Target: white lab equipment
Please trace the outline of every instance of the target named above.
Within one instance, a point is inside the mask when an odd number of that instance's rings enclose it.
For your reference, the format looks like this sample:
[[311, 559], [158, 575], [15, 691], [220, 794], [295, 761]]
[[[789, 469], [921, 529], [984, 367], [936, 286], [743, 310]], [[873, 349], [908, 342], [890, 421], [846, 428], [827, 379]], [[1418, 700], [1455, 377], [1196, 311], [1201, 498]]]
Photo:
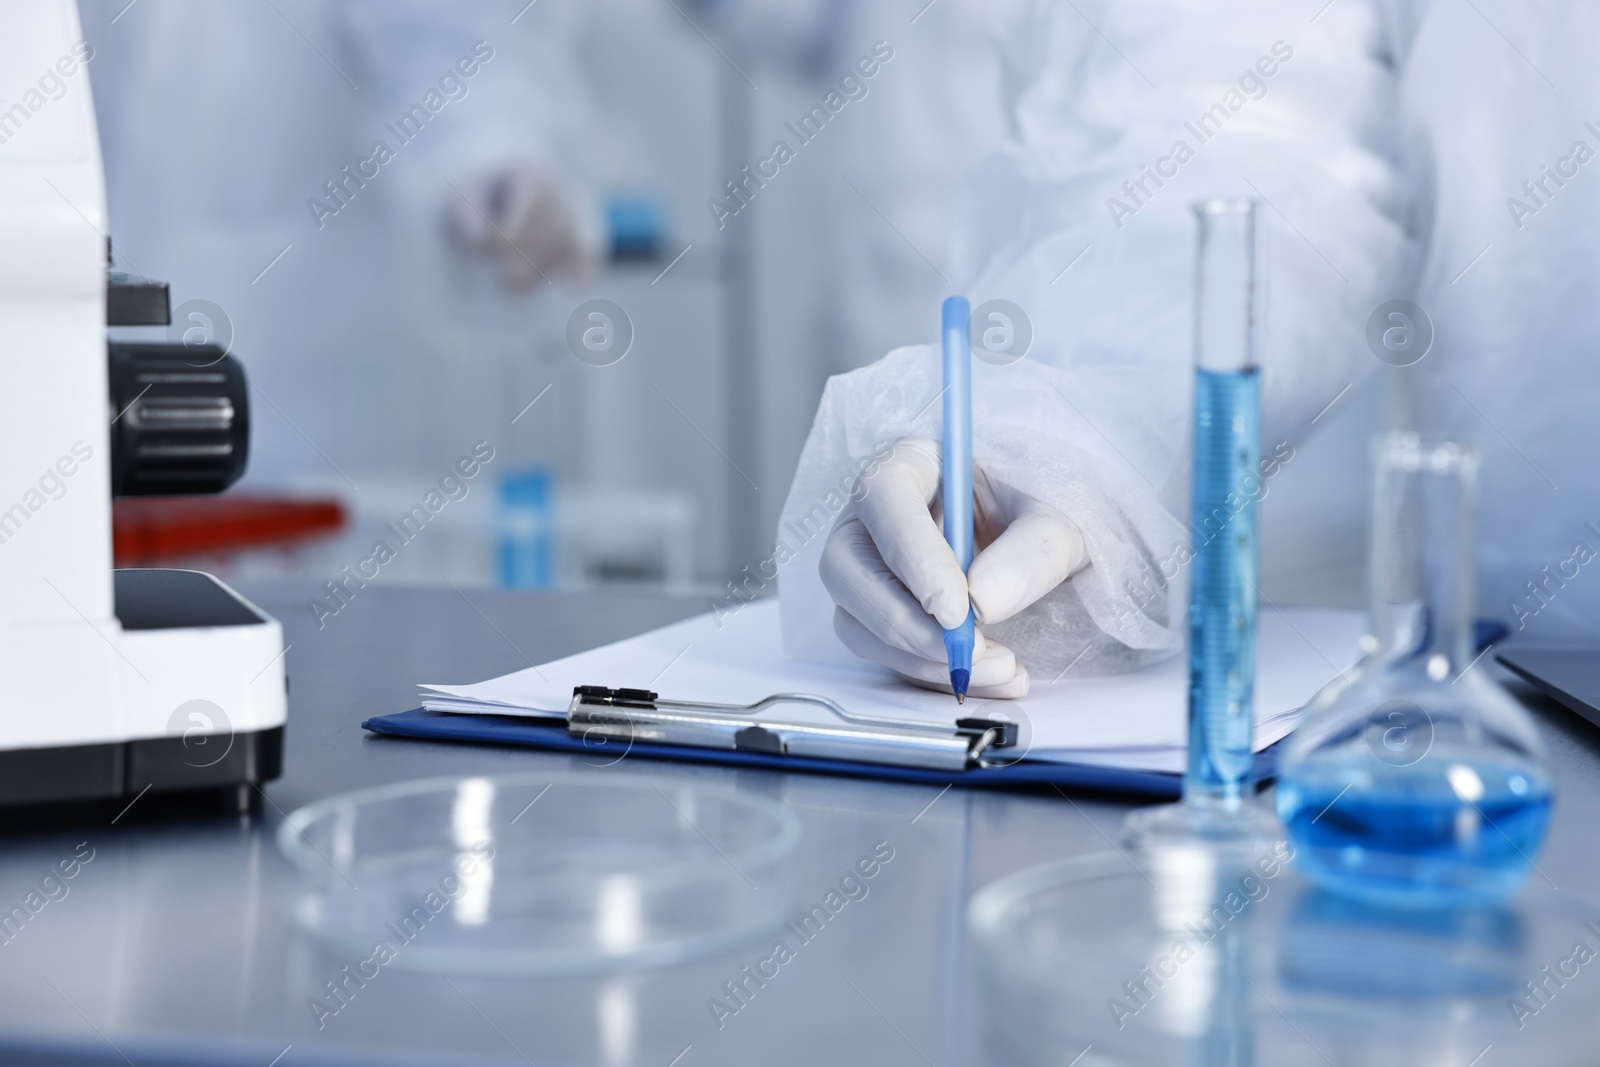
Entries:
[[122, 807], [151, 790], [157, 793], [217, 789], [245, 811], [255, 785], [278, 776], [286, 710], [285, 649], [280, 625], [209, 575], [192, 571], [111, 569], [111, 495], [219, 491], [242, 472], [248, 446], [248, 394], [239, 365], [217, 347], [107, 343], [107, 325], [165, 322], [168, 292], [162, 285], [107, 283], [105, 186], [87, 66], [93, 59], [71, 0], [9, 0], [1, 5], [0, 100], [17, 101], [0, 114], [0, 193], [10, 208], [0, 218], [0, 335], [7, 337], [0, 415], [9, 433], [0, 471], [6, 494], [0, 510], [0, 665], [8, 690], [0, 720], [0, 804], [102, 800]]

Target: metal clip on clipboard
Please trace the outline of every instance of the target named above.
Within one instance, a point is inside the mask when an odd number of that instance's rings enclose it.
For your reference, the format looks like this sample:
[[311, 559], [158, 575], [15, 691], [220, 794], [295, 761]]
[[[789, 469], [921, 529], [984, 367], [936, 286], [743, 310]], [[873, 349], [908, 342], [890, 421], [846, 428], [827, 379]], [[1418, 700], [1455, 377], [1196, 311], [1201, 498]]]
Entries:
[[[1018, 724], [989, 718], [963, 718], [950, 725], [857, 715], [823, 696], [794, 693], [775, 694], [748, 706], [662, 699], [654, 691], [578, 685], [567, 714], [568, 733], [588, 739], [594, 737], [852, 761], [950, 771], [1005, 765], [1016, 759], [991, 759], [990, 751], [1018, 745]], [[749, 719], [769, 707], [786, 702], [821, 706], [846, 725], [826, 726], [767, 720], [756, 724]]]

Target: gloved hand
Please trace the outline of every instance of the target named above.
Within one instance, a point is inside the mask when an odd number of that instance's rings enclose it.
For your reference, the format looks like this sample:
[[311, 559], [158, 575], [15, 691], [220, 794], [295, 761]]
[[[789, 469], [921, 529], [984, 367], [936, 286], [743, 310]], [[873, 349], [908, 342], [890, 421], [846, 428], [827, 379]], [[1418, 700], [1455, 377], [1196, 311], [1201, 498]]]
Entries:
[[467, 252], [492, 257], [499, 262], [502, 281], [508, 290], [519, 291], [559, 278], [582, 280], [594, 272], [599, 252], [586, 237], [568, 199], [543, 170], [530, 162], [507, 164], [480, 175], [449, 193], [445, 217], [447, 233], [456, 245]]
[[986, 638], [982, 629], [1011, 617], [1040, 599], [1089, 562], [1083, 535], [1063, 513], [974, 469], [976, 557], [964, 576], [942, 533], [937, 498], [941, 482], [940, 445], [924, 437], [898, 440], [891, 457], [863, 482], [866, 493], [829, 534], [819, 565], [822, 581], [835, 602], [834, 629], [840, 640], [856, 655], [883, 664], [917, 685], [950, 692], [943, 628], [959, 626], [971, 604], [978, 624], [969, 694], [982, 698], [1020, 698], [1028, 692], [1028, 672], [1007, 647]]

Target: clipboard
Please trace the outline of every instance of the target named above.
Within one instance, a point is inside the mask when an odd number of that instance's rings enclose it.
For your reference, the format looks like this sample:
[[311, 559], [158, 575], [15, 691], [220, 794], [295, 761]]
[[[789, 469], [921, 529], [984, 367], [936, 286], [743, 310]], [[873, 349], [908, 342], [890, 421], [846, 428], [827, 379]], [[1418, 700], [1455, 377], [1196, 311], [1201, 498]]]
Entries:
[[[533, 718], [526, 714], [460, 713], [420, 709], [369, 718], [361, 726], [375, 735], [423, 740], [503, 745], [574, 754], [598, 768], [623, 758], [668, 759], [699, 764], [848, 776], [923, 785], [992, 788], [1052, 787], [1169, 800], [1181, 796], [1181, 774], [1029, 757], [1002, 765], [953, 770], [834, 758], [813, 752], [796, 752], [793, 746], [713, 746], [674, 743], [668, 738], [647, 738], [634, 726], [620, 739], [592, 729], [585, 736], [571, 734], [565, 716], [559, 713]], [[1263, 783], [1274, 777], [1277, 744], [1256, 753], [1256, 780]], [[1474, 637], [1480, 650], [1506, 632], [1504, 625], [1479, 619]], [[688, 707], [748, 711], [752, 706], [694, 704]], [[655, 708], [689, 703], [655, 699]], [[671, 646], [680, 639], [671, 626], [656, 635], [672, 633]], [[749, 649], [722, 650], [727, 655], [749, 655]], [[776, 613], [769, 623], [775, 634]], [[630, 649], [630, 659], [637, 658], [637, 649]]]
[[[375, 735], [426, 740], [506, 745], [577, 754], [599, 768], [627, 758], [665, 759], [702, 764], [848, 776], [912, 784], [990, 788], [1052, 787], [1170, 800], [1181, 796], [1181, 774], [1036, 759], [1006, 753], [1017, 739], [995, 720], [965, 719], [946, 729], [851, 714], [824, 698], [803, 694], [777, 694], [753, 705], [737, 706], [666, 700], [649, 691], [579, 686], [565, 718], [435, 712], [421, 709], [364, 720], [362, 727]], [[797, 699], [824, 704], [844, 721], [838, 727], [823, 727], [756, 718], [766, 708]], [[1272, 777], [1275, 745], [1256, 755], [1258, 781]], [[852, 758], [838, 758], [839, 751], [850, 751]]]

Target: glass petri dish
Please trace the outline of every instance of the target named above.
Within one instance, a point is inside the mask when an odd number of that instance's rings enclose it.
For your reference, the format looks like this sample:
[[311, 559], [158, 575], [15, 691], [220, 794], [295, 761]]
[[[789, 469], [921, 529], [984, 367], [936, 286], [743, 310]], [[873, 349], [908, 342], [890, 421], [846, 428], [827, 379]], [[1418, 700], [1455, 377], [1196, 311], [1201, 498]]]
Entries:
[[1333, 897], [1296, 874], [1291, 848], [1286, 863], [1220, 865], [1201, 850], [1085, 856], [1025, 870], [981, 889], [967, 913], [986, 1041], [996, 1063], [1086, 1067], [1181, 1063], [1462, 1067], [1492, 1046], [1530, 1064], [1591, 1064], [1600, 1034], [1600, 982], [1586, 976], [1600, 956], [1600, 908], [1534, 882], [1504, 904], [1458, 909], [1386, 910]]
[[793, 902], [790, 863], [801, 832], [795, 815], [765, 798], [705, 786], [527, 774], [413, 781], [346, 793], [298, 809], [279, 827], [276, 843], [294, 870], [293, 914], [297, 924], [336, 951], [377, 964], [439, 973], [533, 975], [592, 973], [668, 965], [734, 948], [778, 927]]

